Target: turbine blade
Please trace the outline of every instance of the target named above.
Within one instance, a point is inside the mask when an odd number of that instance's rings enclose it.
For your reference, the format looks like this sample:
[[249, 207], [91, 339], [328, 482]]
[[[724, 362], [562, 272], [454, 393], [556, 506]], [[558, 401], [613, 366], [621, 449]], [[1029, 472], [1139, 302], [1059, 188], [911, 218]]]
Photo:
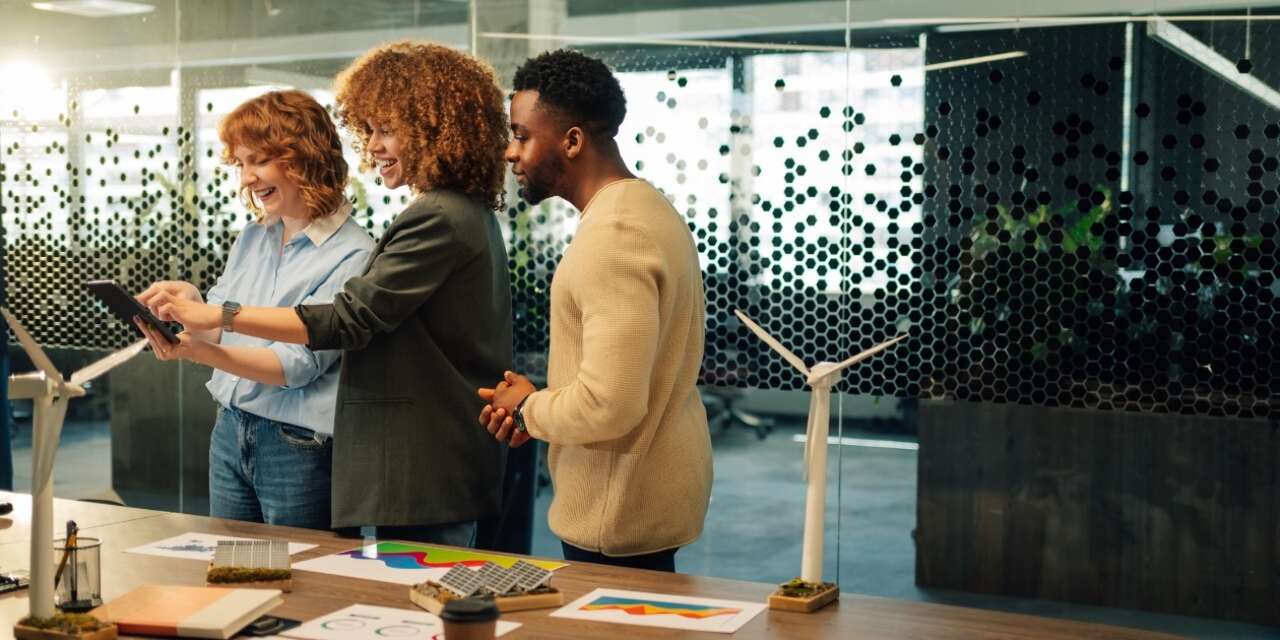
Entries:
[[833, 373], [840, 371], [852, 365], [867, 359], [887, 349], [897, 343], [909, 337], [908, 334], [901, 334], [851, 357], [840, 363], [837, 366], [832, 372]]
[[6, 308], [0, 306], [0, 311], [24, 350], [31, 359], [34, 365], [52, 379], [61, 383], [63, 379], [61, 374], [43, 351], [21, 324]]
[[145, 339], [141, 339], [132, 344], [90, 364], [72, 374], [70, 380], [72, 385], [81, 385], [94, 379], [131, 359], [147, 347], [148, 341]]
[[803, 374], [807, 377], [809, 374], [809, 370], [801, 359], [785, 347], [777, 340], [768, 334], [758, 325], [749, 318], [740, 310], [735, 310], [736, 316], [754, 333], [763, 341]]

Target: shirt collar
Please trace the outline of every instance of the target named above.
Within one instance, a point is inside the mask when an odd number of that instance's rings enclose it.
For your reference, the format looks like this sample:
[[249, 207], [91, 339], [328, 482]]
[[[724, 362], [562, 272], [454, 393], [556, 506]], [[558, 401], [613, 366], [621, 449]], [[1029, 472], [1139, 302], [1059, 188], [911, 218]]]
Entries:
[[352, 205], [344, 199], [341, 205], [330, 215], [315, 219], [306, 227], [302, 231], [312, 242], [316, 246], [321, 246], [338, 231], [350, 216], [352, 211]]

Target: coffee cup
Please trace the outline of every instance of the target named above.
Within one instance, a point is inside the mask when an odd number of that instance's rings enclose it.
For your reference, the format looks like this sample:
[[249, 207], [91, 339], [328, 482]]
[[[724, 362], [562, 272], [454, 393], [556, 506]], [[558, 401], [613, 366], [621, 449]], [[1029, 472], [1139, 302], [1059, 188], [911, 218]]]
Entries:
[[494, 640], [496, 633], [496, 623], [499, 617], [499, 612], [493, 598], [472, 597], [463, 599], [452, 600], [446, 603], [440, 615], [447, 640]]

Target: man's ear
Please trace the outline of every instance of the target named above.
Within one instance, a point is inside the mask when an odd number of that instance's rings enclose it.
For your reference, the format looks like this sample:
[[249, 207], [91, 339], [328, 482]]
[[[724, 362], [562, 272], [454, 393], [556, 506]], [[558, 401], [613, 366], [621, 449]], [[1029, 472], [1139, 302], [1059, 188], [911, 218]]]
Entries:
[[575, 126], [568, 129], [565, 133], [562, 142], [564, 152], [567, 158], [573, 159], [582, 152], [587, 142], [585, 133], [581, 127]]

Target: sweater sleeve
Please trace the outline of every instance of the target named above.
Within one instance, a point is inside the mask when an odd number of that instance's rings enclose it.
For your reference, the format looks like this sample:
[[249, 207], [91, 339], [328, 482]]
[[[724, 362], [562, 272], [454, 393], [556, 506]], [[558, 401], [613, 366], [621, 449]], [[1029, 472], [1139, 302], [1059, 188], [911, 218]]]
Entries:
[[651, 379], [659, 337], [659, 290], [663, 273], [660, 254], [642, 230], [625, 221], [611, 221], [581, 231], [574, 248], [576, 265], [583, 271], [571, 275], [571, 298], [582, 314], [582, 361], [576, 378], [568, 385], [536, 392], [527, 399], [523, 412], [530, 435], [555, 444], [578, 445], [620, 439], [641, 424], [647, 413]]

